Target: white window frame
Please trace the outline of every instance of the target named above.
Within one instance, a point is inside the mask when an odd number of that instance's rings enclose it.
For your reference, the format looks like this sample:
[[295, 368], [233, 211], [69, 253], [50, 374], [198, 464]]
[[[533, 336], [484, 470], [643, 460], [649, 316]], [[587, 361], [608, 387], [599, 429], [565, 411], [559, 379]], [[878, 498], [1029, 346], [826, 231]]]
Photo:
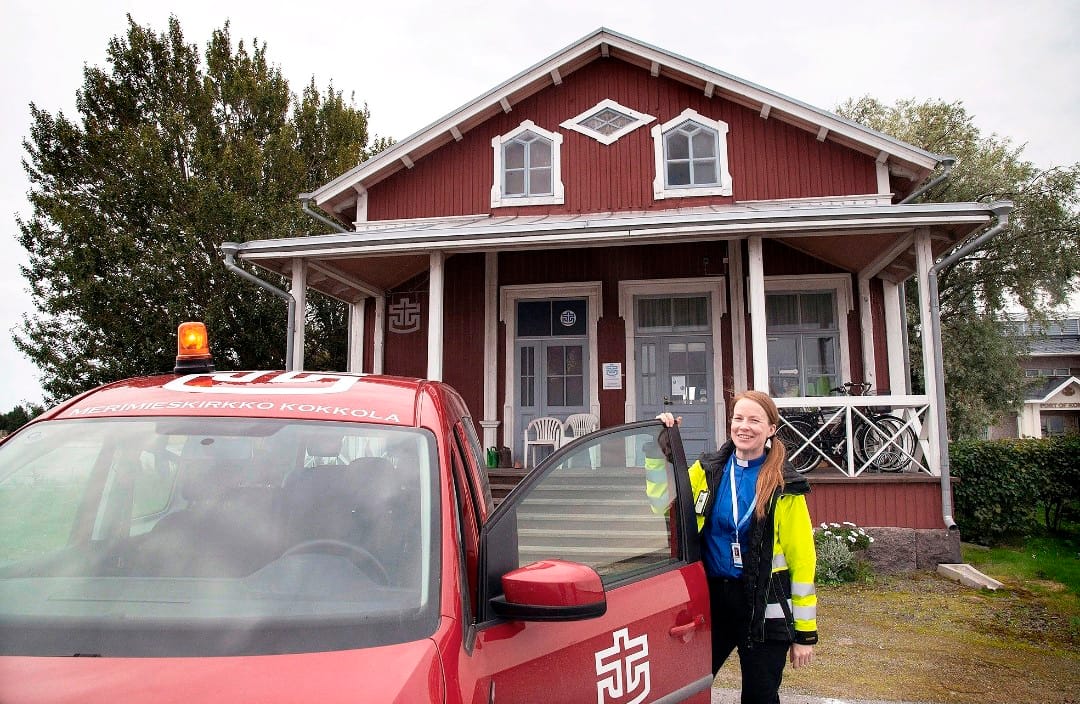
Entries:
[[[764, 287], [766, 295], [773, 293], [785, 293], [789, 292], [804, 293], [825, 291], [834, 293], [839, 334], [840, 357], [838, 371], [841, 377], [840, 382], [854, 381], [851, 377], [851, 370], [848, 327], [848, 316], [853, 310], [853, 302], [851, 276], [844, 274], [817, 274], [798, 276], [764, 276]], [[764, 309], [760, 314], [765, 315]]]
[[[530, 120], [525, 120], [515, 129], [505, 134], [493, 138], [491, 142], [494, 154], [494, 174], [491, 195], [491, 208], [541, 205], [556, 205], [564, 203], [564, 190], [561, 174], [561, 146], [563, 139], [562, 134], [548, 131], [538, 126]], [[539, 196], [508, 196], [503, 193], [504, 172], [503, 163], [503, 145], [527, 131], [530, 131], [550, 141], [552, 146], [551, 162], [552, 194]]]
[[[575, 131], [594, 139], [604, 145], [609, 145], [640, 127], [655, 121], [656, 117], [626, 107], [611, 99], [604, 99], [591, 108], [561, 123], [560, 126], [566, 129]], [[634, 119], [635, 121], [607, 135], [593, 130], [580, 124], [584, 120], [600, 112], [605, 109], [611, 109]]]
[[[654, 143], [654, 199], [659, 199], [719, 195], [732, 196], [732, 179], [729, 170], [727, 140], [728, 124], [705, 116], [688, 107], [676, 117], [662, 124], [654, 125], [651, 130]], [[718, 165], [717, 172], [718, 184], [703, 186], [692, 185], [669, 188], [666, 183], [666, 163], [664, 141], [665, 134], [688, 120], [715, 131], [717, 135], [717, 151]]]

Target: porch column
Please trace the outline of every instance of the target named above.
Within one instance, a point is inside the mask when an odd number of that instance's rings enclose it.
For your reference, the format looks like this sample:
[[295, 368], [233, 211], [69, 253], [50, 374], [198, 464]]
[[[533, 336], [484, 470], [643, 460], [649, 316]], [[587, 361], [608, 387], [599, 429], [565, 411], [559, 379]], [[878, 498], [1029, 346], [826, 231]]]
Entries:
[[497, 446], [498, 413], [497, 384], [498, 372], [497, 368], [498, 282], [498, 252], [486, 252], [485, 257], [485, 293], [484, 354], [484, 374], [483, 417], [480, 423], [483, 429], [483, 447]]
[[296, 303], [295, 315], [293, 325], [293, 369], [288, 371], [302, 371], [304, 367], [304, 342], [306, 311], [306, 289], [307, 271], [303, 258], [293, 258], [291, 265], [291, 293]]
[[876, 353], [874, 345], [873, 322], [871, 304], [870, 277], [858, 276], [858, 291], [860, 306], [860, 334], [862, 353], [863, 381], [869, 383], [876, 392], [878, 388], [876, 377]]
[[365, 321], [365, 309], [367, 298], [362, 296], [358, 301], [348, 304], [349, 317], [348, 322], [348, 349], [347, 372], [363, 373], [363, 364]]
[[907, 357], [903, 342], [905, 338], [905, 328], [902, 314], [903, 310], [902, 286], [889, 281], [883, 281], [886, 341], [889, 373], [889, 387], [891, 394], [898, 395], [911, 393], [908, 387], [908, 377], [906, 373]]
[[762, 240], [760, 236], [753, 236], [748, 239], [749, 269], [749, 309], [751, 324], [751, 344], [754, 374], [753, 388], [768, 393], [769, 389], [768, 368], [768, 352], [766, 322], [766, 304], [763, 267]]
[[432, 251], [429, 256], [429, 305], [427, 367], [427, 379], [441, 381], [443, 376], [443, 307], [445, 254], [440, 251]]
[[930, 323], [931, 315], [930, 309], [929, 272], [934, 263], [931, 247], [930, 234], [928, 228], [919, 228], [915, 235], [916, 273], [919, 292], [921, 341], [923, 353], [924, 380], [925, 392], [930, 398], [926, 427], [929, 455], [926, 459], [931, 470], [935, 476], [940, 476], [940, 444], [938, 431], [939, 415], [945, 411], [936, 407], [935, 397], [932, 390], [936, 374], [936, 355]]
[[384, 359], [386, 308], [386, 295], [380, 295], [375, 298], [375, 310], [374, 333], [373, 356], [372, 370], [373, 374], [384, 374]]
[[742, 253], [742, 240], [728, 240], [728, 262], [731, 336], [733, 352], [732, 356], [734, 393], [738, 393], [747, 390], [747, 370], [745, 320], [745, 277]]

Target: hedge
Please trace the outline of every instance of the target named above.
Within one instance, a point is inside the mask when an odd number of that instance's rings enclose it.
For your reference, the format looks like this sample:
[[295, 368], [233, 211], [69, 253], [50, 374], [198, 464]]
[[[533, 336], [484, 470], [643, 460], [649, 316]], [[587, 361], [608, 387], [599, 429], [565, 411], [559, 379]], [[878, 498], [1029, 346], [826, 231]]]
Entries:
[[1040, 521], [1050, 530], [1060, 530], [1063, 524], [1075, 522], [1080, 515], [1080, 436], [1072, 435], [1057, 438], [986, 441], [958, 441], [950, 444], [950, 472], [959, 479], [953, 487], [957, 520], [965, 539], [991, 544], [1013, 537], [1029, 535]]

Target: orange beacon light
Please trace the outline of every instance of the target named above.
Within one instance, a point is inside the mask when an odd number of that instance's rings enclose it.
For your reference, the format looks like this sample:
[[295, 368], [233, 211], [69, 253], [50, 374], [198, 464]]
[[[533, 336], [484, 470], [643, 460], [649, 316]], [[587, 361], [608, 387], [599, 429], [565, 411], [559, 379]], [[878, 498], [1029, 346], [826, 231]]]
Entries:
[[184, 322], [178, 326], [178, 341], [176, 361], [173, 373], [194, 373], [215, 371], [213, 360], [209, 347], [207, 330], [203, 322]]

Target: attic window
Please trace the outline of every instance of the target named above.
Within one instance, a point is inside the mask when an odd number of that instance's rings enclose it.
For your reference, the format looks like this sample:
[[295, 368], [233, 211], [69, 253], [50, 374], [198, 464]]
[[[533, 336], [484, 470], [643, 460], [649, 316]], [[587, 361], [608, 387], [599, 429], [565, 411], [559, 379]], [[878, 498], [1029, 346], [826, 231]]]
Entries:
[[654, 199], [713, 195], [732, 195], [732, 182], [728, 167], [727, 144], [727, 124], [702, 115], [691, 109], [686, 110], [662, 125], [655, 125], [652, 129], [655, 159]]
[[655, 120], [656, 118], [624, 106], [607, 98], [583, 113], [561, 123], [561, 127], [579, 132], [607, 145], [611, 144], [639, 127]]
[[517, 128], [506, 134], [491, 139], [494, 155], [494, 180], [491, 193], [491, 206], [498, 207], [555, 204], [564, 203], [560, 153], [563, 135], [545, 130], [527, 119]]

